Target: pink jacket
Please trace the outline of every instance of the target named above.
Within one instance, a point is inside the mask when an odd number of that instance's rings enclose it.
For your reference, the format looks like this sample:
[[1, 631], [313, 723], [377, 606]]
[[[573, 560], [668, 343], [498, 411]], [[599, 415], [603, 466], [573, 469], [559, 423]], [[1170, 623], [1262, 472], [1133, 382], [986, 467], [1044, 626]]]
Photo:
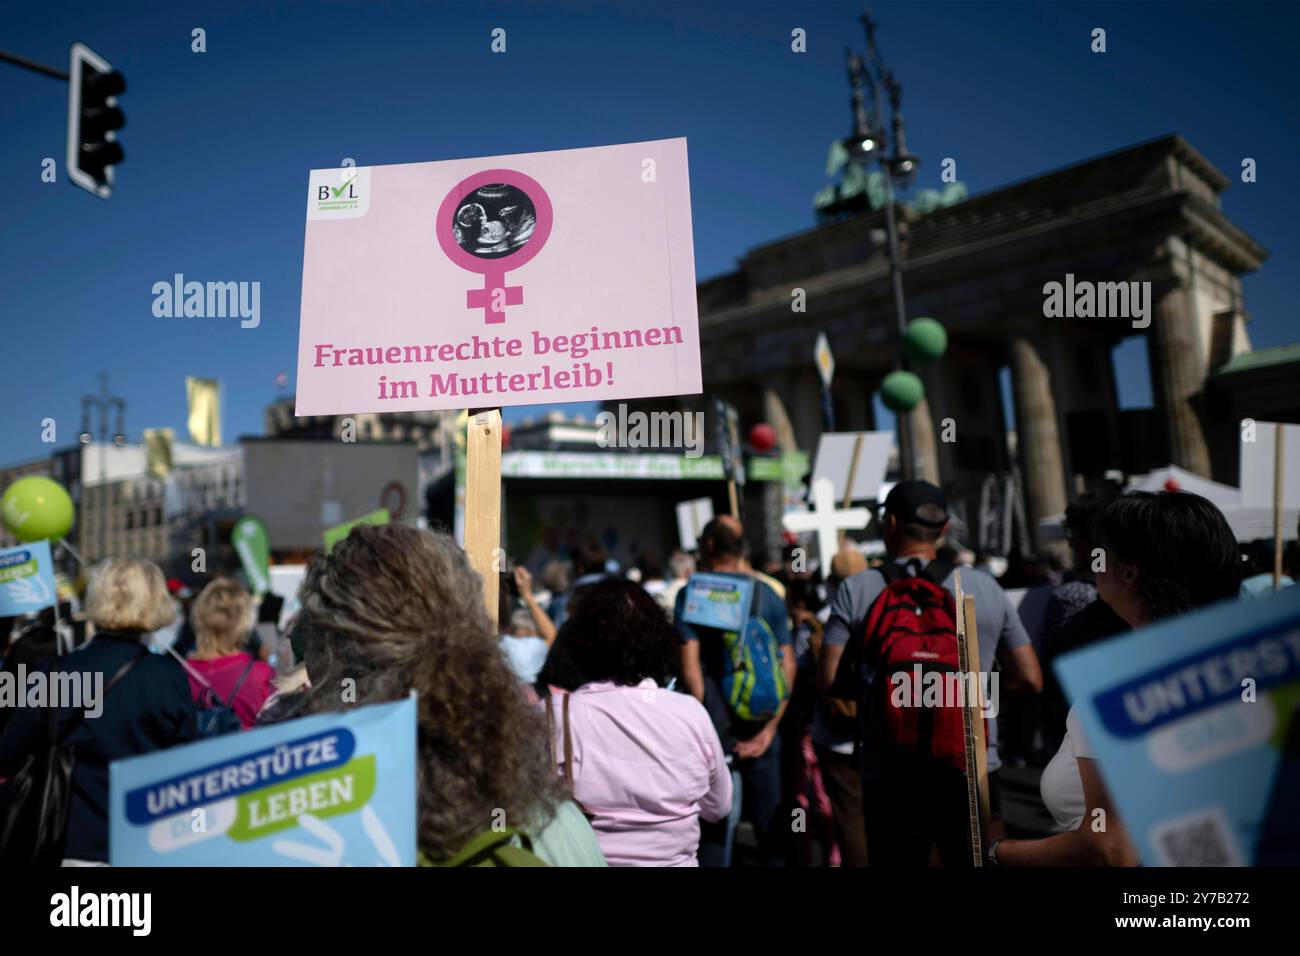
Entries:
[[[258, 713], [265, 701], [275, 691], [272, 682], [275, 675], [274, 668], [259, 660], [253, 662], [251, 669], [240, 685], [232, 706], [245, 730], [253, 728]], [[246, 652], [220, 658], [203, 660], [190, 659], [185, 662], [201, 675], [210, 684], [222, 703], [226, 702], [252, 658]], [[186, 672], [192, 696], [198, 706], [202, 706], [204, 688], [193, 675]]]
[[[606, 682], [585, 685], [570, 695], [569, 720], [573, 752], [574, 797], [587, 814], [610, 866], [695, 866], [699, 840], [699, 818], [714, 822], [728, 815], [732, 798], [731, 778], [719, 739], [703, 706], [692, 697], [660, 688], [649, 678], [635, 688]], [[554, 752], [560, 772], [564, 774], [563, 693], [554, 697]]]

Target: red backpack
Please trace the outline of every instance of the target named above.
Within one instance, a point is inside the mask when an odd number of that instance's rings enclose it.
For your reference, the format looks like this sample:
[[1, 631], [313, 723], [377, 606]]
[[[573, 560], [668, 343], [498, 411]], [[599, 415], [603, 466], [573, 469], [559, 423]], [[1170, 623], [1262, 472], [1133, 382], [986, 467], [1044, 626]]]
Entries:
[[[910, 575], [906, 566], [889, 560], [878, 569], [886, 578], [886, 587], [871, 607], [862, 634], [861, 653], [863, 733], [875, 752], [901, 752], [927, 755], [965, 772], [966, 764], [962, 708], [946, 693], [941, 700], [949, 706], [918, 706], [934, 672], [944, 681], [960, 671], [956, 629], [956, 608], [953, 594], [941, 585], [954, 566], [946, 562], [932, 561], [915, 576]], [[896, 702], [894, 674], [907, 674], [904, 707]], [[922, 682], [915, 686], [918, 673]]]

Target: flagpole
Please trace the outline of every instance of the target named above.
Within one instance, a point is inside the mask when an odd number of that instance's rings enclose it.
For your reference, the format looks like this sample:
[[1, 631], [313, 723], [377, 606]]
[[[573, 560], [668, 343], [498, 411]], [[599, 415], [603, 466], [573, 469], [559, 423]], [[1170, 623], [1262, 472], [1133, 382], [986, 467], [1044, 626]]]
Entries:
[[1281, 589], [1281, 583], [1283, 559], [1282, 529], [1283, 519], [1283, 490], [1285, 425], [1279, 421], [1275, 426], [1274, 461], [1274, 514], [1273, 529], [1274, 541], [1273, 588], [1275, 592]]
[[64, 540], [60, 540], [56, 545], [64, 549], [81, 565], [84, 571], [85, 563], [79, 552]]
[[[63, 655], [63, 637], [60, 631], [59, 598], [56, 581], [54, 611], [55, 621], [56, 643], [59, 655]], [[55, 546], [62, 548], [75, 559], [84, 571], [85, 563], [78, 551], [64, 540], [60, 540]], [[76, 639], [74, 634], [69, 641], [68, 652], [74, 649], [71, 645], [71, 641]]]
[[59, 610], [59, 598], [56, 581], [55, 588], [53, 609], [54, 619], [54, 626], [56, 641], [56, 656], [62, 656], [66, 653], [71, 651], [71, 647], [68, 647], [66, 651], [64, 637], [60, 627], [61, 621]]

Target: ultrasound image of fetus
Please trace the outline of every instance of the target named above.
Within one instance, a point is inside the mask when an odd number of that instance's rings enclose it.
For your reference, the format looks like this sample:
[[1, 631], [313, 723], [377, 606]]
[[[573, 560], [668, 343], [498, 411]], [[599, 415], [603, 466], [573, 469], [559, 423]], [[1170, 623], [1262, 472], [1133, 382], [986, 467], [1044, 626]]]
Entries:
[[455, 240], [466, 251], [478, 257], [492, 259], [507, 256], [519, 249], [531, 238], [536, 226], [536, 213], [534, 203], [522, 190], [507, 184], [494, 184], [481, 187], [463, 199], [454, 212], [452, 229]]

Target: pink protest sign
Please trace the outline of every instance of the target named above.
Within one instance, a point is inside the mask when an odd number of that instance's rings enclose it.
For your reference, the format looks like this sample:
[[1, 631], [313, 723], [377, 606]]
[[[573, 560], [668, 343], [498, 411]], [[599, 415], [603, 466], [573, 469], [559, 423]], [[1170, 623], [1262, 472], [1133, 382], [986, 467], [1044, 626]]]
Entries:
[[441, 162], [312, 171], [310, 176], [301, 307], [296, 412], [298, 416], [602, 400], [700, 393], [701, 379], [686, 141], [673, 139], [614, 146]]

